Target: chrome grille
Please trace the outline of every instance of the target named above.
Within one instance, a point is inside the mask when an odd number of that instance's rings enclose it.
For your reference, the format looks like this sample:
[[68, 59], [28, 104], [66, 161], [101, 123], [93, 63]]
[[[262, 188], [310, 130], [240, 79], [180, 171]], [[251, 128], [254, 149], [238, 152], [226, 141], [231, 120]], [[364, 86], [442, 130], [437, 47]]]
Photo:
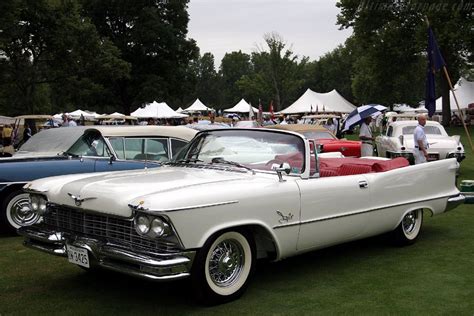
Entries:
[[140, 236], [135, 230], [132, 220], [123, 219], [99, 214], [86, 213], [76, 209], [68, 207], [55, 205], [49, 205], [47, 214], [43, 215], [43, 223], [51, 228], [60, 230], [65, 232], [79, 234], [83, 236], [104, 240], [110, 243], [122, 245], [129, 249], [140, 251], [162, 253], [163, 251], [170, 252], [180, 251], [175, 244], [163, 241], [151, 240]]

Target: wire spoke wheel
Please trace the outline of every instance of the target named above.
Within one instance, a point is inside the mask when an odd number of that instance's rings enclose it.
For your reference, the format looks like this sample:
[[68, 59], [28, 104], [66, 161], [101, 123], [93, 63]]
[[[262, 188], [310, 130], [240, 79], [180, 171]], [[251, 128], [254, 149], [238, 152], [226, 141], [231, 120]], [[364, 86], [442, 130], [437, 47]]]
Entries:
[[209, 264], [209, 275], [213, 282], [218, 286], [224, 287], [232, 285], [238, 278], [243, 268], [244, 260], [244, 252], [241, 245], [234, 240], [226, 240], [217, 245], [212, 252]]
[[248, 285], [250, 277], [255, 269], [256, 250], [253, 238], [254, 237], [243, 231], [227, 231], [214, 236], [208, 240], [199, 252], [194, 263], [192, 275], [195, 290], [197, 298], [203, 303], [207, 305], [213, 305], [230, 301], [237, 298], [242, 295]]

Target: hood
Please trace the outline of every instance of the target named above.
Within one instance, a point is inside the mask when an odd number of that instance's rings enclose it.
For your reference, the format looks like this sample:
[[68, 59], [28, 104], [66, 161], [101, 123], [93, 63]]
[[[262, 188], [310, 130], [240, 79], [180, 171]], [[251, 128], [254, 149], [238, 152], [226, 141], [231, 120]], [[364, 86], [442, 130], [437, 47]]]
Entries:
[[[30, 189], [45, 192], [50, 202], [82, 208], [125, 217], [129, 217], [133, 214], [127, 204], [140, 202], [140, 197], [152, 195], [156, 197], [166, 192], [167, 197], [171, 193], [180, 191], [176, 195], [176, 200], [179, 204], [180, 196], [189, 189], [193, 190], [197, 189], [205, 191], [208, 186], [226, 182], [242, 180], [251, 177], [251, 173], [245, 173], [206, 169], [166, 166], [158, 169], [134, 171], [114, 172], [55, 177], [37, 180], [26, 186]], [[78, 207], [71, 195], [83, 201]], [[167, 200], [161, 204], [169, 204]]]

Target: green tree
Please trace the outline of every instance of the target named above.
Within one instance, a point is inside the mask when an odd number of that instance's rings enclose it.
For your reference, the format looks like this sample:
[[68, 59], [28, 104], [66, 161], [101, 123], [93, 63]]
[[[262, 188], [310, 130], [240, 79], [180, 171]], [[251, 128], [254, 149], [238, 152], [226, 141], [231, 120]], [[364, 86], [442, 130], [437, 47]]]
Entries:
[[97, 95], [102, 95], [105, 103], [110, 102], [111, 93], [107, 99], [107, 83], [116, 78], [126, 77], [128, 73], [128, 65], [120, 59], [118, 50], [108, 41], [100, 39], [93, 24], [80, 14], [81, 7], [77, 1], [63, 1], [41, 0], [36, 1], [20, 0], [6, 0], [1, 2], [0, 9], [3, 13], [0, 17], [0, 56], [2, 56], [0, 69], [1, 89], [8, 92], [0, 94], [2, 98], [0, 102], [6, 113], [13, 115], [24, 113], [52, 112], [80, 106], [97, 105]]
[[251, 60], [254, 70], [252, 74], [243, 76], [237, 83], [242, 92], [256, 102], [259, 98], [265, 103], [274, 100], [275, 111], [280, 111], [283, 107], [288, 106], [290, 101], [294, 100], [301, 91], [304, 83], [304, 70], [308, 59], [304, 58], [298, 63], [298, 56], [293, 53], [290, 49], [286, 49], [287, 44], [284, 41], [281, 36], [275, 33], [265, 34], [264, 39], [268, 50], [261, 49], [260, 52], [253, 52]]
[[251, 58], [249, 54], [244, 53], [240, 50], [229, 53], [226, 53], [222, 59], [219, 72], [222, 84], [222, 94], [223, 104], [226, 108], [232, 106], [238, 102], [242, 97], [242, 93], [239, 88], [237, 82], [244, 76], [249, 76], [252, 72]]
[[99, 0], [82, 0], [87, 14], [92, 20], [103, 37], [111, 40], [121, 51], [123, 59], [131, 64], [131, 77], [116, 81], [114, 88], [117, 101], [123, 112], [128, 113], [143, 104], [155, 100], [165, 100], [180, 99], [183, 94], [188, 92], [189, 86], [183, 85], [184, 81], [190, 79], [188, 69], [190, 61], [198, 57], [198, 49], [194, 41], [186, 38], [189, 18], [187, 11], [188, 0], [165, 1], [157, 0], [141, 0], [131, 1], [123, 0], [110, 2]]
[[[343, 28], [352, 28], [354, 32], [352, 38], [357, 57], [354, 67], [353, 93], [359, 102], [378, 102], [389, 104], [404, 102], [414, 103], [424, 99], [424, 86], [426, 67], [427, 26], [424, 21], [425, 16], [430, 20], [437, 39], [454, 81], [468, 69], [472, 69], [473, 47], [473, 39], [472, 32], [474, 20], [472, 13], [472, 3], [454, 0], [446, 0], [442, 2], [432, 3], [421, 0], [386, 0], [370, 1], [340, 0], [336, 5], [342, 10], [338, 17], [338, 23]], [[448, 90], [444, 80], [441, 91], [443, 96], [443, 118], [446, 122], [450, 120]]]
[[352, 92], [352, 79], [353, 73], [354, 55], [348, 47], [340, 44], [337, 48], [321, 57], [316, 61], [307, 64], [307, 69], [308, 77], [306, 81], [307, 86], [317, 92], [328, 92], [335, 89], [351, 102], [354, 98]]

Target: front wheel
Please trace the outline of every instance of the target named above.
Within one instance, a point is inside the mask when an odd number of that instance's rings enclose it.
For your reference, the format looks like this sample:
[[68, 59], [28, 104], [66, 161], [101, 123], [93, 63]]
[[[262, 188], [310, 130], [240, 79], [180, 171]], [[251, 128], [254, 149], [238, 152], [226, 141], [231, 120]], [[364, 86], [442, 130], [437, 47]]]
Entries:
[[409, 245], [414, 243], [418, 237], [421, 231], [422, 224], [423, 218], [423, 209], [418, 209], [407, 213], [403, 218], [401, 222], [397, 227], [392, 233], [391, 236], [394, 243], [401, 246], [405, 245]]
[[40, 216], [32, 212], [29, 205], [29, 195], [20, 191], [15, 191], [8, 195], [2, 204], [0, 219], [3, 225], [7, 231], [11, 232], [15, 232], [19, 227], [31, 225], [35, 223], [39, 220]]
[[221, 304], [236, 299], [242, 295], [248, 285], [249, 280], [255, 269], [255, 246], [253, 238], [244, 232], [236, 231], [227, 231], [208, 240], [199, 252], [196, 257], [192, 272], [193, 284], [196, 295], [200, 302], [209, 305]]

